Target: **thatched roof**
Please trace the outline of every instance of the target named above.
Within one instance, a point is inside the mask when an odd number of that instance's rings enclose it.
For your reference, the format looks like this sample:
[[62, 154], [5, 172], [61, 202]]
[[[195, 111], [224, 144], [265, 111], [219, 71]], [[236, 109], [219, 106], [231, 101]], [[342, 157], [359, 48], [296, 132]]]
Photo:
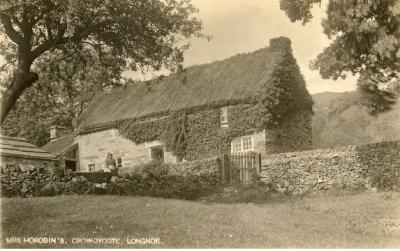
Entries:
[[7, 156], [19, 158], [35, 159], [46, 160], [56, 160], [56, 157], [50, 153], [30, 143], [24, 138], [18, 137], [14, 137], [0, 136], [0, 156]]
[[58, 156], [64, 154], [73, 147], [76, 143], [74, 139], [74, 135], [73, 134], [69, 134], [69, 135], [62, 136], [53, 140], [49, 142], [45, 145], [44, 144], [43, 149], [51, 153], [56, 156]]
[[144, 117], [150, 114], [155, 114], [192, 107], [232, 100], [245, 100], [255, 95], [262, 82], [268, 79], [272, 71], [282, 57], [281, 48], [290, 46], [290, 40], [286, 38], [278, 38], [271, 41], [271, 47], [261, 49], [251, 53], [237, 55], [224, 60], [202, 65], [194, 66], [187, 68], [182, 72], [144, 82], [138, 83], [129, 87], [116, 89], [111, 92], [103, 92], [96, 96], [82, 115], [78, 120], [78, 132], [103, 126], [119, 120]]

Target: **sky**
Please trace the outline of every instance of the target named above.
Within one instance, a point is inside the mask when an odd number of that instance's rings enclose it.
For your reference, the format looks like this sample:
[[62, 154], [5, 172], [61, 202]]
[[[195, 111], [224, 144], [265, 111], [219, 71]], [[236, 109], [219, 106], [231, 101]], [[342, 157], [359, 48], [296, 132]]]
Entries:
[[198, 17], [202, 20], [204, 27], [203, 33], [213, 36], [211, 40], [201, 39], [195, 39], [191, 41], [192, 46], [185, 54], [184, 66], [188, 66], [207, 63], [226, 58], [239, 53], [251, 52], [261, 48], [269, 46], [269, 40], [274, 37], [285, 36], [291, 38], [293, 52], [307, 83], [307, 88], [310, 93], [329, 92], [342, 92], [356, 89], [356, 78], [351, 76], [344, 80], [323, 80], [317, 71], [313, 71], [309, 69], [309, 64], [330, 42], [322, 30], [321, 21], [325, 14], [325, 8], [316, 6], [313, 10], [314, 19], [309, 23], [304, 26], [300, 23], [291, 23], [286, 15], [279, 7], [279, 0], [192, 0], [194, 4], [199, 10]]
[[[224, 59], [240, 53], [251, 52], [269, 46], [269, 40], [274, 37], [285, 36], [291, 38], [293, 52], [304, 76], [310, 93], [350, 91], [356, 89], [356, 77], [349, 76], [344, 80], [323, 80], [317, 71], [309, 70], [309, 64], [330, 42], [322, 30], [321, 21], [325, 14], [325, 6], [313, 8], [314, 19], [306, 25], [299, 23], [291, 23], [286, 15], [279, 7], [279, 0], [191, 0], [198, 9], [197, 15], [202, 21], [204, 34], [212, 36], [212, 40], [202, 39], [192, 39], [190, 48], [185, 53], [184, 67], [196, 65]], [[155, 77], [159, 74], [167, 75], [165, 71], [160, 73], [140, 74], [127, 71], [124, 75], [132, 78], [144, 80]]]

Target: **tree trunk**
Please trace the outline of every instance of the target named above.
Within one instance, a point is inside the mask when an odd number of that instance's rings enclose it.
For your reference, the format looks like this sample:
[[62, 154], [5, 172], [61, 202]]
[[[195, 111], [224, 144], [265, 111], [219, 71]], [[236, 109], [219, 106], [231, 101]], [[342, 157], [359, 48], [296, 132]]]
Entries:
[[2, 124], [7, 116], [9, 112], [16, 102], [17, 100], [25, 89], [31, 86], [34, 82], [38, 80], [38, 76], [37, 73], [24, 71], [17, 71], [13, 80], [11, 84], [4, 92], [1, 99], [0, 104], [1, 104], [0, 111], [0, 124]]

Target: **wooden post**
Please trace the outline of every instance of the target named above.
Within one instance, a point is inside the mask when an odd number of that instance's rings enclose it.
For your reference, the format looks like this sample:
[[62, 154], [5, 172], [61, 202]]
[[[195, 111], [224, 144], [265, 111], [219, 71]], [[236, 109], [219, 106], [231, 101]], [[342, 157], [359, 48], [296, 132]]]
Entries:
[[221, 159], [222, 165], [221, 179], [222, 183], [229, 183], [230, 181], [230, 159], [228, 155], [226, 154], [224, 154]]

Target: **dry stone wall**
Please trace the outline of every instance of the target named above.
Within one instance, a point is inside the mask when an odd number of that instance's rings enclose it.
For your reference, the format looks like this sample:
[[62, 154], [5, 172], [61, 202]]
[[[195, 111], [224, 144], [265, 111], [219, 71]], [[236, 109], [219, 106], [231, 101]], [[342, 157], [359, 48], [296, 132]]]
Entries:
[[221, 168], [221, 162], [219, 158], [209, 158], [211, 159], [207, 159], [199, 161], [189, 161], [181, 162], [173, 164], [165, 164], [169, 170], [169, 174], [174, 175], [178, 175], [182, 176], [193, 175], [199, 176], [206, 175], [214, 175], [219, 176], [219, 175]]
[[262, 165], [260, 174], [262, 181], [276, 186], [278, 190], [291, 192], [295, 194], [302, 194], [310, 192], [325, 190], [395, 190], [399, 189], [400, 181], [400, 141], [394, 142], [382, 142], [359, 146], [349, 146], [338, 148], [276, 154], [268, 155], [268, 158], [262, 160]]
[[0, 165], [1, 167], [12, 166], [11, 168], [16, 169], [14, 168], [20, 169], [23, 171], [34, 168], [40, 168], [53, 169], [56, 167], [57, 161], [55, 160], [47, 160], [37, 159], [25, 158], [9, 156], [1, 156], [0, 161]]

